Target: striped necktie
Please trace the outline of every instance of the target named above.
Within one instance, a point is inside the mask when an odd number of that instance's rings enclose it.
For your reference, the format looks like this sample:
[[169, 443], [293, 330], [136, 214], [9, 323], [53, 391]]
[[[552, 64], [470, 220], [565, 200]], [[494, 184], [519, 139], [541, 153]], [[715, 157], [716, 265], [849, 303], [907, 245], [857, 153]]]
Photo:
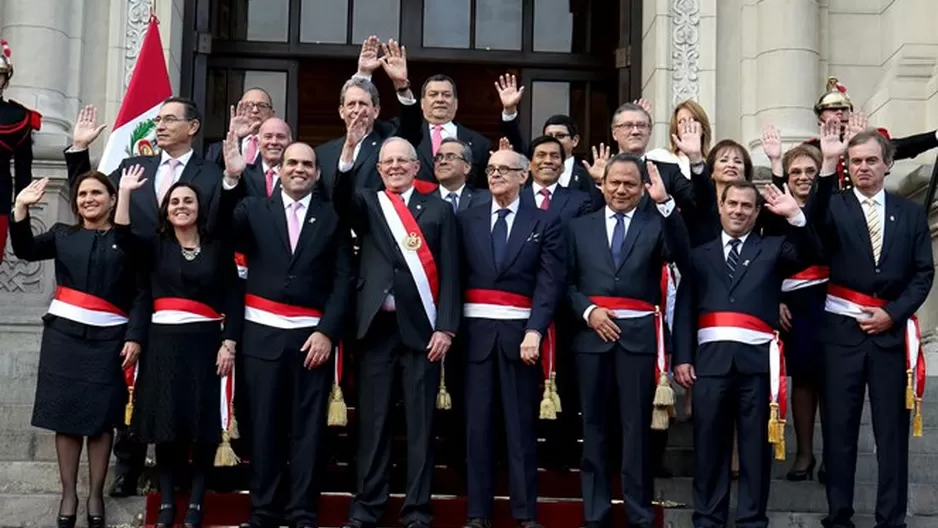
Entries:
[[880, 260], [882, 245], [882, 234], [876, 202], [872, 199], [867, 199], [863, 201], [865, 218], [867, 223], [874, 258], [874, 262], [878, 264]]
[[735, 271], [739, 262], [740, 255], [738, 250], [741, 242], [739, 239], [731, 239], [729, 243], [731, 247], [726, 260], [727, 271], [730, 279], [732, 281], [734, 277]]

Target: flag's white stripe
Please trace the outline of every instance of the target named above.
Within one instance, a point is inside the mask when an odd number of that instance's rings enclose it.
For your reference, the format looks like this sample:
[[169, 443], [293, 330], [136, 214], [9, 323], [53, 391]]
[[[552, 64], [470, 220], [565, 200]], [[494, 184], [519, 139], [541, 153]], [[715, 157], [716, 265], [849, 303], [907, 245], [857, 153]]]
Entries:
[[[159, 103], [148, 110], [120, 127], [113, 130], [110, 134], [98, 167], [98, 171], [108, 174], [117, 169], [123, 159], [128, 158], [127, 151], [128, 147], [131, 147], [131, 137], [136, 127], [142, 122], [152, 119], [157, 116], [162, 103]], [[148, 138], [156, 150], [156, 143], [155, 134], [151, 133]], [[134, 155], [140, 154], [134, 151]]]

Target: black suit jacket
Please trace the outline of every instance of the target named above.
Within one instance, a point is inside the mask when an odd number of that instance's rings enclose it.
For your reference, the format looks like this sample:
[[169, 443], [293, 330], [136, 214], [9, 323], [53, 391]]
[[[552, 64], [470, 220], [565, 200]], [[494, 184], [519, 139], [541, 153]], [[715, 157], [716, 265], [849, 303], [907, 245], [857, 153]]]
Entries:
[[[277, 191], [269, 197], [248, 196], [241, 200], [234, 212], [232, 223], [232, 235], [237, 250], [245, 254], [251, 268], [245, 284], [246, 293], [256, 295], [275, 302], [318, 310], [323, 314], [316, 329], [337, 344], [341, 338], [345, 318], [348, 311], [352, 286], [351, 243], [348, 230], [340, 228], [340, 220], [330, 203], [315, 195], [311, 197], [297, 244], [296, 252], [291, 252], [282, 192]], [[247, 325], [245, 335], [245, 354], [264, 359], [277, 359], [282, 352], [288, 332], [260, 325]], [[224, 193], [245, 193], [243, 182], [233, 190]]]
[[[491, 200], [491, 193], [486, 189], [477, 189], [467, 184], [463, 189], [458, 201], [457, 213], [473, 207], [485, 204], [489, 204]], [[442, 198], [448, 203], [451, 203], [443, 198], [448, 192], [441, 185], [435, 193]], [[440, 190], [444, 191], [442, 195], [439, 194]]]
[[788, 237], [773, 236], [763, 237], [752, 231], [741, 248], [739, 261], [732, 282], [728, 276], [722, 236], [692, 250], [687, 272], [683, 274], [678, 288], [673, 335], [675, 365], [694, 363], [697, 375], [712, 376], [726, 375], [735, 366], [740, 373], [761, 374], [769, 372], [768, 344], [759, 346], [730, 342], [715, 342], [697, 345], [698, 318], [703, 314], [717, 312], [736, 312], [754, 316], [773, 328], [777, 326], [781, 284], [785, 278], [802, 269], [805, 262], [811, 262], [819, 251], [816, 235], [810, 225], [800, 228], [790, 227]]
[[[256, 163], [247, 165], [241, 179], [244, 186], [243, 192], [245, 196], [250, 196], [267, 199], [268, 197], [266, 187], [266, 175], [264, 171], [262, 161]], [[279, 176], [274, 175], [274, 183], [271, 195], [277, 194], [281, 188]]]
[[[489, 140], [480, 134], [455, 122], [457, 130], [457, 138], [470, 146], [473, 157], [473, 167], [468, 179], [467, 183], [477, 189], [487, 189], [488, 185], [485, 169], [487, 165], [491, 148], [491, 144]], [[418, 130], [419, 134], [417, 143], [415, 143], [421, 165], [420, 177], [427, 181], [436, 182], [434, 175], [434, 167], [430, 126], [426, 121], [422, 121]]]
[[[672, 163], [650, 160], [655, 164], [664, 185], [669, 194], [675, 201], [678, 208], [682, 215], [686, 218], [687, 211], [694, 210], [697, 206], [697, 199], [695, 192], [694, 185], [682, 173], [679, 165]], [[650, 182], [645, 165], [641, 164], [640, 168], [643, 182]], [[654, 207], [654, 204], [649, 204], [650, 207]]]
[[934, 265], [929, 230], [925, 210], [921, 205], [889, 193], [885, 193], [885, 213], [882, 227], [883, 239], [879, 264], [875, 263], [865, 217], [861, 204], [852, 190], [834, 195], [835, 177], [818, 178], [816, 197], [808, 217], [817, 227], [830, 263], [830, 284], [840, 286], [887, 301], [884, 309], [892, 318], [895, 324], [890, 330], [878, 335], [869, 335], [863, 332], [854, 319], [825, 312], [825, 331], [818, 334], [821, 341], [854, 347], [868, 338], [883, 348], [903, 346], [906, 321], [924, 302], [931, 288], [934, 277]]
[[[551, 197], [551, 201], [547, 211], [560, 219], [561, 225], [565, 226], [573, 219], [592, 212], [592, 202], [589, 195], [577, 190], [563, 187], [558, 185]], [[533, 188], [530, 183], [522, 188], [521, 195], [521, 202], [526, 206], [537, 209], [537, 205]]]
[[[145, 182], [142, 188], [131, 195], [130, 211], [132, 220], [131, 229], [135, 235], [148, 237], [156, 233], [159, 224], [158, 215], [159, 206], [154, 185], [161, 156], [136, 156], [122, 160], [118, 167], [108, 176], [115, 187], [119, 187], [122, 170], [140, 164], [144, 169]], [[200, 204], [200, 215], [206, 213], [209, 232], [214, 231], [218, 209], [223, 176], [222, 170], [215, 164], [205, 160], [193, 152], [180, 177], [180, 181], [190, 182], [198, 189]], [[88, 150], [73, 152], [66, 150], [65, 154], [69, 183], [72, 184], [78, 176], [91, 170], [90, 160]]]
[[[689, 261], [687, 229], [676, 209], [666, 218], [657, 211], [651, 213], [637, 207], [632, 215], [621, 250], [621, 262], [617, 267], [613, 260], [606, 228], [607, 212], [605, 208], [574, 220], [569, 224], [567, 238], [567, 298], [579, 322], [573, 344], [574, 352], [598, 353], [611, 351], [616, 343], [605, 343], [597, 333], [586, 325], [583, 315], [593, 303], [589, 298], [593, 296], [614, 297], [639, 300], [661, 307], [666, 299], [662, 299], [660, 284], [662, 266], [667, 262], [675, 262], [680, 269], [686, 269]], [[618, 342], [625, 350], [635, 353], [654, 354], [656, 350], [654, 315], [637, 319], [620, 319], [615, 321], [622, 331]]]
[[428, 321], [416, 284], [397, 241], [393, 239], [376, 194], [381, 191], [354, 188], [351, 173], [339, 173], [334, 203], [345, 224], [353, 229], [361, 242], [357, 287], [356, 318], [357, 338], [364, 338], [382, 304], [389, 293], [394, 295], [398, 323], [401, 337], [405, 345], [413, 349], [424, 350], [434, 330], [457, 333], [461, 313], [461, 300], [459, 279], [460, 267], [457, 225], [451, 205], [433, 194], [421, 194], [414, 189], [407, 205], [417, 222], [424, 236], [424, 242], [432, 253], [438, 273], [439, 285], [436, 321]]

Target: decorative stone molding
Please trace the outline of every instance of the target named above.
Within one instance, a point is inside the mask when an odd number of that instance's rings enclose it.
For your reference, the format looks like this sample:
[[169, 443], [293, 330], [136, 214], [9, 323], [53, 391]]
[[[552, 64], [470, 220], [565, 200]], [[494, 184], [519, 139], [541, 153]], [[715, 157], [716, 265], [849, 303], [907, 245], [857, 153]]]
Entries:
[[[13, 253], [9, 240], [4, 250], [3, 261], [0, 265], [0, 292], [15, 293], [42, 293], [43, 262], [33, 262], [17, 259]], [[31, 225], [33, 234], [37, 235], [46, 231], [47, 227], [41, 218], [43, 207], [33, 207], [30, 213]]]
[[125, 45], [124, 78], [122, 88], [122, 92], [126, 90], [129, 84], [139, 51], [148, 26], [151, 2], [148, 0], [128, 0], [127, 5], [127, 14], [125, 36]]
[[673, 63], [672, 84], [672, 105], [676, 105], [687, 99], [697, 99], [699, 94], [698, 77], [700, 52], [699, 48], [700, 40], [699, 28], [700, 22], [700, 0], [672, 0], [672, 59]]

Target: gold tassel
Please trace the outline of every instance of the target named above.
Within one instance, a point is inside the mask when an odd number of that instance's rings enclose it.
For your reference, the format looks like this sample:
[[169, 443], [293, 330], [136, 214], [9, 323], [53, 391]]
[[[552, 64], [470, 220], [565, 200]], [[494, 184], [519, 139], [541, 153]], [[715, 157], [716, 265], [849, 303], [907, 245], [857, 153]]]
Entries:
[[551, 393], [551, 399], [554, 405], [556, 414], [562, 412], [561, 400], [558, 392], [557, 391], [556, 373], [552, 372], [550, 375]]
[[234, 410], [232, 405], [231, 414], [229, 420], [229, 434], [231, 440], [241, 439], [239, 427]]
[[907, 410], [913, 410], [915, 407], [915, 397], [913, 387], [913, 370], [906, 370], [907, 378], [907, 382], [905, 400], [905, 405]]
[[223, 430], [222, 433], [222, 441], [216, 452], [214, 464], [217, 467], [229, 467], [237, 465], [240, 461], [230, 445], [230, 436], [228, 432]]
[[128, 401], [125, 407], [125, 418], [124, 422], [128, 427], [131, 423], [134, 408], [133, 401], [133, 397], [134, 387], [128, 387]]
[[341, 388], [338, 384], [334, 384], [332, 388], [328, 410], [328, 417], [327, 422], [328, 426], [334, 426], [343, 427], [347, 425], [348, 421], [348, 411], [347, 406], [344, 400], [344, 396]]
[[784, 461], [786, 458], [786, 445], [784, 431], [785, 420], [779, 420], [777, 429], [780, 429], [779, 436], [778, 440], [774, 444], [774, 456], [776, 460], [780, 461]]
[[439, 388], [436, 401], [436, 409], [441, 410], [450, 410], [452, 407], [452, 399], [447, 389], [445, 379], [445, 364], [441, 364], [441, 375]]
[[666, 373], [661, 373], [659, 376], [653, 403], [657, 407], [673, 407], [675, 404], [675, 394], [673, 389], [671, 386]]
[[921, 410], [922, 400], [919, 398], [917, 398], [915, 404], [915, 409], [913, 417], [913, 437], [923, 437], [923, 419]]
[[551, 395], [552, 390], [550, 381], [549, 379], [545, 381], [545, 386], [544, 391], [540, 405], [540, 414], [539, 418], [543, 420], [556, 420], [556, 410]]
[[770, 403], [770, 418], [768, 424], [768, 439], [769, 443], [776, 444], [779, 442], [778, 434], [779, 412], [779, 405], [776, 403]]
[[658, 431], [663, 431], [669, 429], [670, 419], [668, 408], [656, 405], [653, 409], [651, 428]]

